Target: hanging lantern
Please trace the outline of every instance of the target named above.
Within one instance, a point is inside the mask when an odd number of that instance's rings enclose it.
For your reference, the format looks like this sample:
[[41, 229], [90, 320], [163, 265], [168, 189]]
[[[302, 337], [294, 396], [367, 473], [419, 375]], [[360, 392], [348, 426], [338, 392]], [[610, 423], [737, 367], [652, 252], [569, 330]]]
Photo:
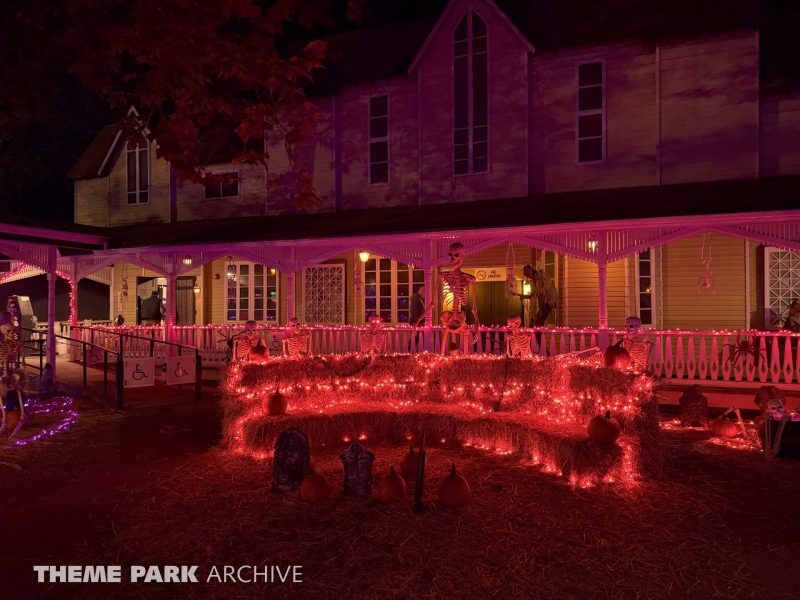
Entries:
[[200, 287], [196, 282], [193, 288], [193, 293], [195, 294], [199, 294], [201, 291]]
[[366, 263], [369, 259], [370, 257], [370, 253], [366, 251], [360, 251], [358, 254], [359, 258], [362, 263]]

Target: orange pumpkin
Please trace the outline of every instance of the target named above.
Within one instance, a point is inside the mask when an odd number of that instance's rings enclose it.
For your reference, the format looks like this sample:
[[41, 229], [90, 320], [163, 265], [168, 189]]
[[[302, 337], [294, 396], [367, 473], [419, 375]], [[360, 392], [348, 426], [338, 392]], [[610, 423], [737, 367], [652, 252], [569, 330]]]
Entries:
[[403, 478], [407, 481], [410, 479], [414, 479], [418, 475], [419, 469], [419, 462], [420, 454], [414, 452], [413, 446], [410, 446], [409, 452], [403, 456], [400, 462], [400, 472]]
[[621, 341], [616, 344], [617, 345], [609, 346], [604, 353], [604, 358], [605, 366], [618, 369], [618, 370], [623, 371], [627, 369], [630, 364], [631, 359], [629, 354], [626, 349], [620, 346]]
[[19, 423], [21, 416], [21, 411], [14, 410], [16, 411], [10, 411], [6, 413], [7, 429], [8, 434], [12, 433]]
[[398, 502], [404, 499], [407, 490], [405, 482], [403, 478], [395, 473], [394, 467], [390, 467], [390, 473], [384, 476], [379, 482], [376, 491], [377, 498], [384, 504], [390, 504]]
[[286, 397], [277, 390], [265, 398], [263, 405], [264, 412], [271, 416], [276, 416], [283, 415], [286, 411], [288, 404]]
[[735, 422], [721, 416], [709, 422], [709, 429], [717, 436], [732, 438], [738, 434], [738, 429]]
[[440, 483], [438, 490], [438, 494], [440, 501], [444, 506], [453, 507], [462, 507], [468, 505], [471, 500], [471, 492], [467, 481], [462, 477], [456, 473], [456, 467], [453, 462], [450, 474], [445, 477]]
[[263, 340], [259, 340], [257, 344], [250, 351], [250, 357], [253, 359], [258, 359], [266, 357], [268, 353], [266, 346], [263, 344]]
[[332, 492], [332, 487], [323, 475], [312, 473], [303, 480], [299, 489], [300, 497], [305, 501], [311, 503], [317, 503], [322, 502], [328, 499]]
[[609, 409], [604, 416], [599, 415], [592, 418], [589, 423], [587, 428], [587, 432], [590, 438], [595, 441], [607, 444], [614, 444], [620, 435], [621, 430], [620, 425], [616, 420], [612, 418]]

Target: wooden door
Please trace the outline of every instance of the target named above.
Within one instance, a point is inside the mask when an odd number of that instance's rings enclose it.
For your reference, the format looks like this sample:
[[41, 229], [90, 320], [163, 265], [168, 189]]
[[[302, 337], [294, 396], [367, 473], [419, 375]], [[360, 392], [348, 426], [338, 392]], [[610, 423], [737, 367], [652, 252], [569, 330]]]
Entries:
[[182, 276], [177, 278], [176, 285], [176, 325], [191, 325], [195, 324], [195, 300], [194, 287], [196, 278], [192, 276]]

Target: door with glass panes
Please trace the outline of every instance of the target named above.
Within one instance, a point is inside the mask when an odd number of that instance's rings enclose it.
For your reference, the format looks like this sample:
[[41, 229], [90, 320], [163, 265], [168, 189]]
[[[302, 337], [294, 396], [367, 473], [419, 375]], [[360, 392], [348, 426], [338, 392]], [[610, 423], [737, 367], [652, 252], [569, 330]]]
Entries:
[[233, 323], [251, 320], [258, 322], [277, 323], [279, 316], [279, 279], [277, 271], [259, 264], [243, 262], [228, 263], [227, 270], [227, 293], [226, 320]]
[[364, 322], [367, 322], [370, 316], [379, 314], [385, 324], [408, 324], [410, 319], [411, 295], [424, 285], [424, 271], [410, 265], [379, 257], [372, 257], [363, 266], [364, 295], [363, 314]]

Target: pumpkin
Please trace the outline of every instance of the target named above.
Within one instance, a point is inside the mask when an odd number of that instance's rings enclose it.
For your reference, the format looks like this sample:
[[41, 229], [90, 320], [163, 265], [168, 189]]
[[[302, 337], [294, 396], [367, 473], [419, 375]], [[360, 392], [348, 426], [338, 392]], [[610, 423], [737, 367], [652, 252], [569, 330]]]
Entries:
[[10, 411], [6, 413], [7, 431], [8, 434], [12, 433], [19, 423], [21, 416], [21, 411], [15, 411]]
[[709, 421], [709, 428], [714, 435], [718, 436], [731, 438], [736, 436], [738, 433], [738, 429], [735, 422], [720, 416], [719, 418]]
[[623, 371], [627, 369], [630, 364], [631, 359], [627, 350], [619, 345], [623, 342], [621, 341], [616, 344], [607, 348], [604, 353], [604, 358], [605, 366], [618, 369], [618, 370]]
[[302, 482], [299, 489], [300, 497], [305, 501], [309, 503], [315, 503], [322, 502], [328, 499], [332, 492], [332, 487], [323, 475], [312, 473], [305, 478]]
[[400, 462], [400, 473], [405, 480], [416, 478], [419, 471], [419, 462], [420, 454], [414, 452], [413, 446], [410, 446], [409, 452], [403, 456]]
[[276, 416], [283, 415], [286, 411], [288, 403], [285, 396], [276, 390], [264, 400], [263, 406], [264, 412], [271, 416]]
[[403, 478], [395, 473], [394, 467], [390, 467], [390, 473], [384, 476], [379, 482], [376, 489], [377, 498], [384, 504], [391, 504], [401, 501], [405, 497], [407, 489], [406, 484]]
[[453, 462], [450, 474], [445, 477], [440, 483], [438, 489], [438, 494], [440, 502], [445, 506], [452, 507], [462, 507], [468, 505], [471, 500], [471, 492], [467, 481], [462, 477], [456, 473], [456, 466]]
[[262, 358], [266, 357], [268, 353], [266, 346], [263, 344], [263, 340], [259, 340], [257, 344], [250, 350], [250, 357], [255, 359]]
[[609, 409], [603, 416], [599, 415], [592, 418], [589, 423], [587, 428], [587, 432], [590, 438], [595, 441], [607, 444], [614, 444], [620, 435], [620, 424], [616, 420], [612, 418]]

